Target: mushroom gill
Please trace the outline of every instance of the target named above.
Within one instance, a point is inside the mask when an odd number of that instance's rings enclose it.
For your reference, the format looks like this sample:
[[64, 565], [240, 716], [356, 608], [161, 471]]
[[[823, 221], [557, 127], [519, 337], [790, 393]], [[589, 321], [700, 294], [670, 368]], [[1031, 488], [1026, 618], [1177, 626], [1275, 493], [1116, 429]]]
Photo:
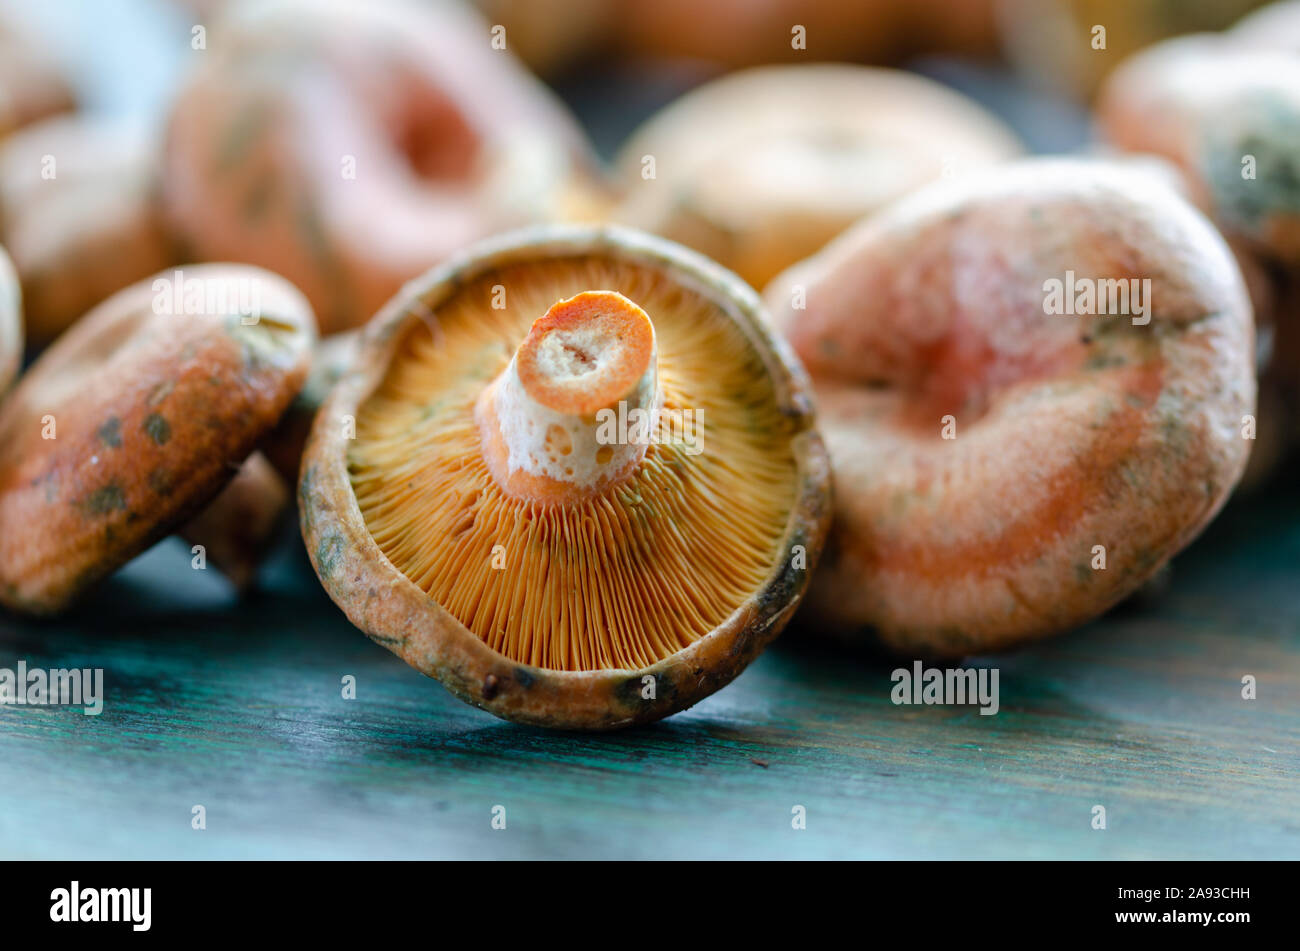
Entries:
[[[385, 377], [359, 408], [347, 459], [352, 486], [368, 531], [394, 566], [496, 652], [518, 663], [559, 671], [645, 668], [687, 647], [715, 629], [764, 587], [779, 559], [799, 477], [786, 421], [763, 358], [740, 326], [702, 293], [649, 266], [588, 255], [499, 267], [465, 284], [398, 340]], [[645, 439], [629, 406], [662, 410]], [[602, 382], [577, 399], [584, 373]]]

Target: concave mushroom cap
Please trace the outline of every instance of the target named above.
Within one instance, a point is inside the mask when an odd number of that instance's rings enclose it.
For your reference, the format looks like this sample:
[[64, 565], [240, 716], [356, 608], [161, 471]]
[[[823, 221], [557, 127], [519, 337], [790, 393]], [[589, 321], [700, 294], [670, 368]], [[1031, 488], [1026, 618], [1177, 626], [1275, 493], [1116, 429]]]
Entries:
[[46, 350], [0, 407], [0, 604], [31, 613], [50, 613], [67, 605], [75, 596], [196, 514], [228, 482], [262, 436], [274, 425], [305, 378], [315, 326], [304, 296], [281, 278], [258, 268], [231, 265], [196, 265], [165, 272], [125, 289], [91, 311]]
[[0, 396], [1, 398], [16, 374], [22, 355], [23, 341], [20, 286], [12, 264], [3, 247], [0, 247]]
[[[731, 681], [784, 626], [800, 598], [821, 546], [829, 513], [827, 462], [802, 371], [785, 346], [769, 333], [755, 293], [715, 264], [669, 242], [617, 228], [556, 227], [527, 230], [484, 243], [410, 284], [367, 328], [358, 358], [321, 408], [305, 453], [300, 488], [303, 533], [311, 559], [332, 598], [365, 633], [464, 700], [504, 718], [549, 727], [606, 729], [657, 719], [689, 706]], [[575, 396], [588, 369], [606, 398], [624, 390], [620, 403], [662, 407], [660, 438], [645, 443], [591, 441], [592, 405]], [[695, 435], [680, 425], [694, 411]]]
[[[842, 236], [816, 256], [778, 277], [766, 291], [768, 307], [812, 375], [835, 474], [836, 509], [831, 541], [809, 595], [810, 618], [848, 639], [876, 636], [894, 650], [940, 656], [1000, 648], [1067, 629], [1094, 617], [1139, 587], [1207, 525], [1238, 481], [1251, 447], [1242, 425], [1255, 410], [1254, 339], [1250, 305], [1240, 272], [1223, 238], [1201, 214], [1148, 174], [1098, 161], [1028, 160], [914, 194]], [[1098, 281], [1151, 281], [1144, 296], [1147, 317], [1056, 313], [1048, 293], [1072, 279], [1079, 290]]]
[[[693, 90], [649, 119], [623, 147], [617, 166], [629, 192], [618, 219], [695, 248], [734, 270], [758, 288], [780, 271], [811, 254], [862, 217], [933, 179], [956, 175], [1018, 156], [1022, 149], [1010, 129], [974, 101], [932, 80], [897, 70], [833, 64], [757, 68], [730, 75]], [[647, 176], [647, 157], [654, 160], [653, 177]]]
[[263, 0], [232, 4], [213, 27], [210, 48], [179, 94], [169, 117], [163, 163], [163, 201], [171, 227], [204, 259], [240, 260], [273, 269], [298, 285], [315, 307], [323, 334], [360, 326], [411, 278], [481, 237], [525, 224], [594, 213], [603, 207], [602, 188], [593, 181], [596, 163], [580, 128], [559, 100], [505, 50], [493, 50], [489, 26], [462, 4], [383, 0]]

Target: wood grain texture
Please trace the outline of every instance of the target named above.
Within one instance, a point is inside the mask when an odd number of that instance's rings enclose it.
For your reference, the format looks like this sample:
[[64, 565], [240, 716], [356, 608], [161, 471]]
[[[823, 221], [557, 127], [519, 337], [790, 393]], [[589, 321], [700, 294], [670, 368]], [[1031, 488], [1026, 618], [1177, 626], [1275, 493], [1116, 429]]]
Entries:
[[[980, 660], [1000, 667], [1001, 713], [984, 717], [972, 708], [894, 706], [889, 700], [891, 662], [814, 645], [793, 628], [731, 687], [666, 723], [611, 736], [553, 734], [506, 724], [462, 704], [356, 632], [323, 595], [292, 544], [265, 573], [267, 592], [234, 606], [213, 573], [192, 572], [187, 549], [170, 542], [134, 564], [69, 618], [37, 625], [0, 618], [0, 666], [103, 666], [107, 699], [99, 718], [68, 708], [0, 708], [0, 857], [474, 857], [1084, 857], [1300, 857], [1300, 500], [1278, 493], [1231, 508], [1177, 564], [1165, 594], [1132, 603], [1073, 635], [1019, 653]], [[1241, 700], [1240, 678], [1249, 672], [1259, 678], [1258, 700]], [[1091, 830], [1091, 807], [1106, 805], [1109, 829]], [[207, 830], [191, 830], [191, 806], [206, 806]], [[358, 699], [343, 700], [339, 681], [356, 675]], [[807, 829], [791, 829], [791, 808], [807, 807]], [[506, 806], [507, 829], [491, 829], [491, 809]]]

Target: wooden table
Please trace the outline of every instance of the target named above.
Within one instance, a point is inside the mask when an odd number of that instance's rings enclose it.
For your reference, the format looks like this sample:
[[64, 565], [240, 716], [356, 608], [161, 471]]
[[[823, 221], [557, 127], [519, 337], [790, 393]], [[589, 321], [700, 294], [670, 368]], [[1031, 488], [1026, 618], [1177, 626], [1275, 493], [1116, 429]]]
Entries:
[[[266, 573], [266, 591], [253, 601], [235, 605], [214, 573], [194, 572], [180, 543], [166, 543], [127, 569], [70, 618], [37, 624], [0, 619], [0, 666], [104, 667], [107, 702], [98, 718], [71, 708], [0, 708], [0, 857], [1190, 857], [1300, 857], [1300, 497], [1277, 492], [1233, 507], [1178, 563], [1167, 592], [1124, 607], [1081, 631], [1020, 653], [979, 661], [1000, 667], [1001, 712], [981, 717], [975, 708], [896, 706], [889, 700], [893, 662], [815, 645], [794, 628], [732, 685], [693, 709], [658, 725], [613, 735], [553, 734], [503, 723], [462, 703], [357, 633], [325, 597], [297, 546], [288, 543]], [[1258, 678], [1258, 700], [1241, 699], [1242, 675]], [[1095, 804], [1107, 807], [1107, 830], [1090, 827]], [[195, 804], [206, 807], [206, 830], [190, 828]], [[357, 678], [357, 700], [343, 700], [341, 679]], [[807, 808], [806, 830], [791, 829], [796, 804]], [[505, 806], [506, 829], [492, 829], [493, 807]]]

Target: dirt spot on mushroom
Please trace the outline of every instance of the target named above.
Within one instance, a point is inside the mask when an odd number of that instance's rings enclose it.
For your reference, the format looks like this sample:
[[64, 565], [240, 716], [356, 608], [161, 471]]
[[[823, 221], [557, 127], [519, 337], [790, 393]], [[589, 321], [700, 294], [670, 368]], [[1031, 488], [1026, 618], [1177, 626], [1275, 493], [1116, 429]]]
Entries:
[[141, 426], [144, 431], [154, 443], [160, 446], [164, 445], [171, 439], [172, 427], [161, 414], [153, 413], [147, 416]]

